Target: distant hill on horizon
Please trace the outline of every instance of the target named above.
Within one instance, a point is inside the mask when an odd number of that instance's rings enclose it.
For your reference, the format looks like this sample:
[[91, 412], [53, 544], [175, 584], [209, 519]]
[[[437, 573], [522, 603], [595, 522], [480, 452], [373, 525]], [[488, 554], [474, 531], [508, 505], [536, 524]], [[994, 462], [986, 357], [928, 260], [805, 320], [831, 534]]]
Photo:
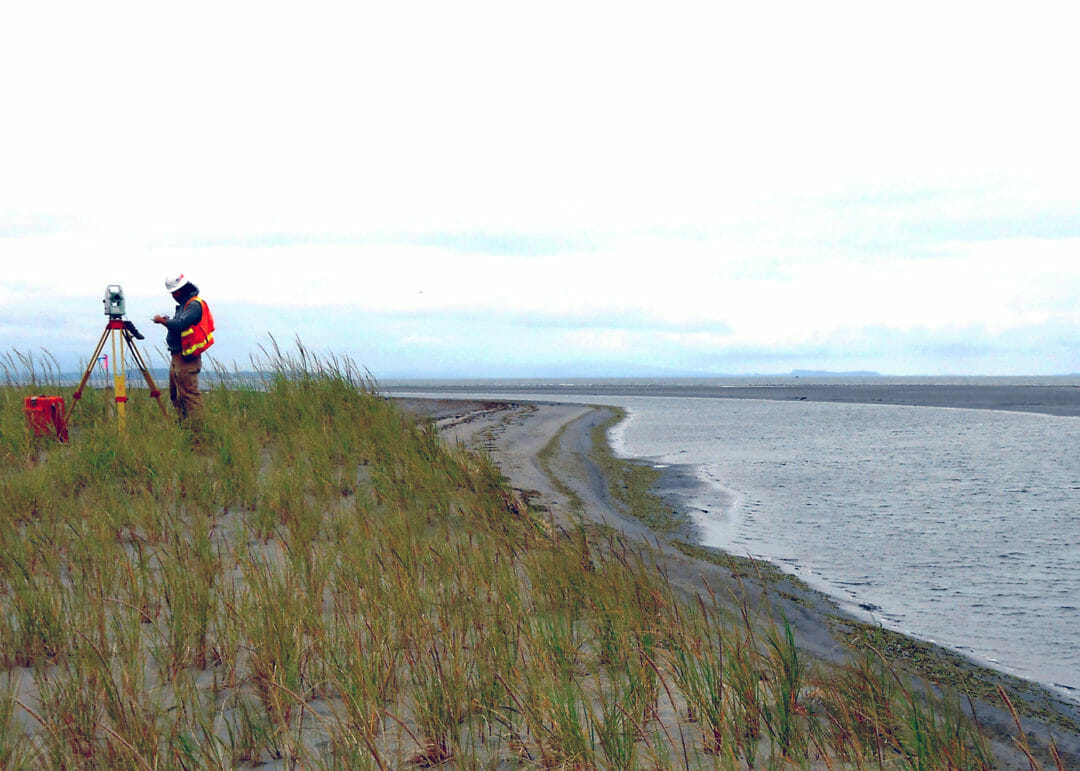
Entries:
[[791, 377], [881, 377], [880, 373], [876, 371], [861, 371], [863, 370], [847, 371], [811, 370], [796, 369], [790, 372]]

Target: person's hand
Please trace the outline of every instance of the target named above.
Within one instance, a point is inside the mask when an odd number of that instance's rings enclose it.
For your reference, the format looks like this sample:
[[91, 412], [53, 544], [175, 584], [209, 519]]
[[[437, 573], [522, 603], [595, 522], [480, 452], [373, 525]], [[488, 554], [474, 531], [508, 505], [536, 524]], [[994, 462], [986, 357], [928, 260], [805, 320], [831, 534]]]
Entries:
[[153, 317], [152, 322], [159, 324], [164, 324], [168, 321], [168, 317], [160, 314], [158, 314]]

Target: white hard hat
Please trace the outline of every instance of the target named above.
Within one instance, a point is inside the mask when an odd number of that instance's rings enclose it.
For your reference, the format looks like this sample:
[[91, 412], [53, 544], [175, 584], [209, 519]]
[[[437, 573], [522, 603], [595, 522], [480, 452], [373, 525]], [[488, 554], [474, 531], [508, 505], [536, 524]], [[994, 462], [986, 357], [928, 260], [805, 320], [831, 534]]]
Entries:
[[191, 282], [182, 274], [181, 274], [176, 277], [166, 279], [165, 284], [166, 288], [169, 293], [175, 292]]

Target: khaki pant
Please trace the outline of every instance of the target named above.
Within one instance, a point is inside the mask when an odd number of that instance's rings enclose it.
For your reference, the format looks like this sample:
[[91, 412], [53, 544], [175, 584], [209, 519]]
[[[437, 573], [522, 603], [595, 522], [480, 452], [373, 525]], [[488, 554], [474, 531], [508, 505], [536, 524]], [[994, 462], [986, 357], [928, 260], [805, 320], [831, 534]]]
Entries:
[[171, 358], [169, 381], [170, 398], [181, 419], [198, 416], [202, 409], [202, 403], [201, 394], [198, 387], [198, 376], [201, 371], [201, 355], [196, 355], [188, 357], [175, 353]]

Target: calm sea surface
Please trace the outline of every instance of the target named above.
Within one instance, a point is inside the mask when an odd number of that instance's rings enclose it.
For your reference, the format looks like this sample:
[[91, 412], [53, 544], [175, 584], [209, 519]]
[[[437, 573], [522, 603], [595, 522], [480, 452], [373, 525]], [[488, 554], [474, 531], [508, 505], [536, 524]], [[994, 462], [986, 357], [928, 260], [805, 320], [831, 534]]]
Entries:
[[627, 408], [630, 417], [612, 430], [612, 446], [618, 454], [681, 467], [701, 479], [701, 488], [682, 502], [699, 526], [702, 543], [773, 561], [889, 627], [952, 648], [1011, 673], [1053, 686], [1075, 699], [1080, 698], [1080, 455], [1075, 451], [1080, 418], [988, 410], [679, 396], [621, 396], [609, 393], [591, 400], [581, 384], [570, 399], [564, 388], [550, 393], [476, 392], [483, 396], [601, 402]]

